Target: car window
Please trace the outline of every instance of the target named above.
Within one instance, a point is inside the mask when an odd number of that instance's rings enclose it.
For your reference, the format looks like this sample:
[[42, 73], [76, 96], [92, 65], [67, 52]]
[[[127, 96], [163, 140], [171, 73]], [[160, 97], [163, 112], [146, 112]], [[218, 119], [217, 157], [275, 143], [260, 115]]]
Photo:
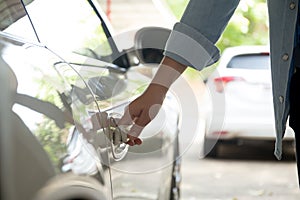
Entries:
[[[36, 42], [37, 38], [35, 34], [32, 26], [21, 1], [19, 0], [0, 0], [0, 30], [6, 33], [7, 33], [32, 41]], [[26, 4], [30, 4], [32, 0], [25, 0], [24, 3]]]
[[246, 55], [241, 55], [235, 56], [231, 59], [227, 66], [227, 68], [244, 69], [269, 69], [270, 67], [270, 59], [269, 54], [244, 54]]
[[41, 42], [51, 48], [57, 51], [74, 52], [92, 57], [97, 58], [111, 54], [111, 51], [101, 25], [101, 22], [90, 5], [87, 0], [34, 0], [31, 4], [27, 5], [26, 8], [33, 23]]

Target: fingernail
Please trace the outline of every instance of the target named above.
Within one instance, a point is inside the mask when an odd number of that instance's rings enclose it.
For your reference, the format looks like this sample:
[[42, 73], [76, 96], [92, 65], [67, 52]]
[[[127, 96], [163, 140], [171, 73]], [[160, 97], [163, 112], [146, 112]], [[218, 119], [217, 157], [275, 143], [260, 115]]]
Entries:
[[140, 145], [142, 144], [142, 140], [140, 139], [136, 139], [134, 140], [135, 144]]

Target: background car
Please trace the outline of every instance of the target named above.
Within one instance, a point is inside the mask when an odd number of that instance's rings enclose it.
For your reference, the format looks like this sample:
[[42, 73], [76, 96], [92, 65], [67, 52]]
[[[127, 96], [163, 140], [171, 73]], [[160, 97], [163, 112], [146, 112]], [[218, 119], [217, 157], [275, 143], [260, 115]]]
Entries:
[[[219, 64], [214, 72], [207, 80], [207, 97], [209, 104], [209, 110], [206, 117], [204, 143], [203, 147], [204, 155], [213, 157], [217, 156], [219, 145], [223, 143], [229, 143], [242, 144], [247, 141], [253, 141], [258, 144], [261, 141], [271, 141], [275, 140], [275, 123], [272, 96], [269, 49], [267, 46], [239, 46], [226, 49], [222, 55]], [[288, 126], [285, 138], [285, 142], [293, 142], [293, 130]]]
[[[157, 65], [149, 59], [148, 53], [158, 53], [159, 46], [143, 46], [143, 44], [164, 44], [166, 36], [157, 43], [157, 37], [144, 37], [150, 31], [157, 32], [159, 36], [168, 34], [169, 30], [154, 27], [139, 30], [135, 38], [135, 46], [123, 50], [112, 36], [112, 31], [100, 8], [95, 1], [49, 0], [20, 1], [16, 0], [0, 0], [3, 10], [0, 15], [1, 22], [0, 26], [1, 108], [0, 144], [1, 156], [1, 194], [4, 199], [52, 199], [168, 199], [178, 199], [180, 194], [180, 164], [178, 136], [180, 129], [180, 114], [179, 103], [170, 92], [159, 114], [142, 132], [143, 145], [130, 147], [126, 143], [126, 132], [130, 126], [119, 126], [117, 122], [128, 103], [144, 91], [156, 71]], [[147, 51], [143, 52], [144, 47]]]

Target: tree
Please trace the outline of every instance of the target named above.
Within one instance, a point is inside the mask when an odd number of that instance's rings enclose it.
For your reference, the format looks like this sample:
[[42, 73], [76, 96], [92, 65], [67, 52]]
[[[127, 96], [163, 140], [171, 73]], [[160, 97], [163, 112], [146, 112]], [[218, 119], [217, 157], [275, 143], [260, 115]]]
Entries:
[[[241, 1], [236, 11], [225, 30], [217, 44], [221, 51], [228, 47], [232, 46], [245, 45], [264, 45], [268, 44], [268, 23], [267, 6], [265, 0], [245, 0]], [[179, 19], [182, 15], [186, 6], [190, 0], [165, 0], [167, 4], [173, 12], [175, 16]]]
[[[220, 38], [216, 45], [222, 52], [226, 48], [231, 46], [248, 45], [267, 45], [269, 41], [268, 27], [268, 18], [266, 0], [244, 0], [240, 2], [238, 7], [226, 28]], [[190, 0], [165, 0], [165, 1], [171, 10], [178, 19], [181, 17], [189, 1]], [[210, 66], [212, 67], [205, 68], [200, 72], [200, 76], [205, 80], [211, 73], [215, 69], [217, 65]], [[186, 71], [190, 78], [195, 77], [195, 70], [190, 69]]]

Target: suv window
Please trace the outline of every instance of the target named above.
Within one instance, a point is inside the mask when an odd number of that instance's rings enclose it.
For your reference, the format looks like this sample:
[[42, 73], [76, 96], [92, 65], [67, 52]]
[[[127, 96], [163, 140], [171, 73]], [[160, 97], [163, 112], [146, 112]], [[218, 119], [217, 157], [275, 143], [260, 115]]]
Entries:
[[[0, 0], [0, 31], [14, 35], [32, 41], [36, 42], [37, 38], [35, 34], [32, 26], [24, 8], [21, 1], [19, 0]], [[27, 4], [31, 3], [32, 0], [25, 0], [24, 3]]]
[[270, 67], [270, 59], [269, 54], [265, 53], [263, 54], [249, 54], [234, 56], [230, 61], [227, 66], [227, 68], [246, 69], [269, 69]]
[[75, 52], [97, 58], [101, 56], [112, 54], [101, 25], [101, 21], [97, 16], [90, 4], [85, 0], [35, 0], [26, 7], [39, 37], [41, 42], [45, 44], [49, 47], [58, 51], [71, 52]]

